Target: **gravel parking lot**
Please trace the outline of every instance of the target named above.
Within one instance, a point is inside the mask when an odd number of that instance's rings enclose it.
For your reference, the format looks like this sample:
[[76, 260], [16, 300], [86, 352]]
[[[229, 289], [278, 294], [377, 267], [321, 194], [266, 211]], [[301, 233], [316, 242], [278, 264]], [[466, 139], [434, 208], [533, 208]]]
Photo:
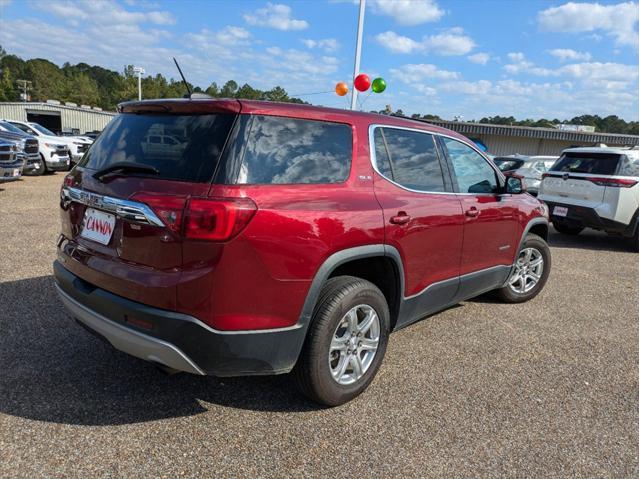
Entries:
[[443, 477], [520, 476], [638, 477], [639, 464], [639, 257], [620, 240], [590, 231], [572, 239], [552, 234], [553, 271], [544, 293], [525, 305], [500, 305], [485, 297], [461, 304], [392, 335], [385, 362], [372, 387], [360, 398], [337, 409], [320, 409], [297, 394], [289, 377], [219, 379], [186, 375], [166, 376], [151, 365], [117, 352], [84, 331], [66, 316], [54, 291], [51, 270], [58, 230], [58, 190], [63, 177], [60, 173], [0, 186], [0, 477], [125, 476], [148, 477], [202, 476], [269, 477], [310, 476]]

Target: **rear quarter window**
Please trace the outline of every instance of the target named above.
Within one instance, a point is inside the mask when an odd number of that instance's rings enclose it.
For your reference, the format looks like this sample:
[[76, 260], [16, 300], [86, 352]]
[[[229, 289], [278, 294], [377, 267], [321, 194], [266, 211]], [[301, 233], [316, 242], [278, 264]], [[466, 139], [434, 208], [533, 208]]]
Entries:
[[624, 155], [621, 164], [619, 175], [626, 176], [630, 176], [639, 177], [639, 157], [633, 157]]
[[605, 175], [616, 175], [620, 158], [621, 155], [608, 153], [566, 153], [553, 165], [550, 171], [554, 172], [583, 173]]
[[344, 182], [349, 175], [352, 156], [352, 131], [349, 125], [321, 121], [269, 116], [256, 115], [252, 117], [244, 154], [237, 181], [238, 184], [303, 184], [336, 183]]

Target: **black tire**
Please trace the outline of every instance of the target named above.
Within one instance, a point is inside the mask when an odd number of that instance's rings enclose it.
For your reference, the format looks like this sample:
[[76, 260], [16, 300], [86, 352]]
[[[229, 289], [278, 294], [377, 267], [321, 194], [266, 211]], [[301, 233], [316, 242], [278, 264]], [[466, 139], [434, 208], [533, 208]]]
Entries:
[[556, 231], [562, 234], [571, 235], [577, 235], [583, 231], [584, 227], [578, 226], [571, 226], [557, 222], [553, 221], [553, 225]]
[[32, 175], [39, 176], [43, 175], [47, 173], [47, 170], [46, 163], [42, 155], [40, 155], [40, 166], [31, 173]]
[[[390, 314], [385, 297], [375, 285], [366, 280], [349, 276], [339, 276], [328, 280], [321, 292], [317, 302], [301, 354], [294, 370], [295, 378], [302, 393], [315, 402], [331, 407], [346, 403], [362, 393], [372, 382], [381, 364], [386, 350], [390, 328]], [[375, 312], [379, 320], [379, 339], [377, 349], [368, 368], [358, 380], [351, 384], [343, 385], [333, 378], [329, 362], [330, 344], [337, 329], [348, 312], [359, 305], [370, 306]]]
[[634, 251], [639, 252], [639, 225], [637, 225], [636, 228], [634, 236], [630, 239], [631, 243], [631, 247], [632, 247]]
[[522, 303], [531, 299], [541, 292], [547, 281], [551, 268], [551, 254], [549, 246], [544, 239], [534, 234], [528, 234], [517, 257], [518, 261], [524, 250], [531, 249], [538, 251], [543, 259], [543, 268], [540, 278], [534, 286], [529, 291], [523, 292], [518, 292], [510, 285], [510, 281], [516, 273], [514, 270], [505, 286], [496, 291], [497, 297], [504, 302], [509, 303]]

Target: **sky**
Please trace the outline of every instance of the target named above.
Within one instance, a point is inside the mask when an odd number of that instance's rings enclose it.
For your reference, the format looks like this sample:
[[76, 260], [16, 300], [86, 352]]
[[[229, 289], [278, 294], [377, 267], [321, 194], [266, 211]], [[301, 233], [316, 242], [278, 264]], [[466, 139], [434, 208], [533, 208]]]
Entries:
[[[402, 109], [404, 113], [436, 114], [449, 120], [456, 116], [468, 120], [497, 115], [530, 118], [568, 119], [581, 114], [617, 115], [627, 120], [639, 120], [639, 1], [578, 2], [525, 0], [366, 0], [360, 73], [384, 77], [388, 86], [386, 92], [359, 94], [361, 110]], [[127, 63], [142, 66], [147, 73], [178, 77], [171, 57], [177, 57], [189, 81], [204, 88], [214, 81], [220, 86], [229, 79], [265, 90], [277, 85], [313, 104], [347, 108], [350, 100], [333, 93], [337, 81], [352, 82], [358, 11], [358, 0], [188, 0], [176, 1], [134, 0], [0, 0], [0, 43], [8, 52], [24, 58], [46, 58], [58, 64], [85, 62], [121, 71]]]

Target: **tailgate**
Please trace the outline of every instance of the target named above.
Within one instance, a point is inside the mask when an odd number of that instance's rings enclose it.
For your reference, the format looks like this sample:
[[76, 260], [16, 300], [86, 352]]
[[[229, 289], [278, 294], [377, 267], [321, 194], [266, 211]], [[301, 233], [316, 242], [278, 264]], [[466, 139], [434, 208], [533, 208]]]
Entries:
[[111, 122], [74, 170], [66, 177], [61, 193], [62, 234], [59, 245], [59, 258], [66, 268], [92, 285], [132, 300], [164, 309], [175, 309], [177, 287], [183, 276], [183, 241], [181, 230], [185, 206], [191, 197], [207, 197], [216, 166], [235, 118], [233, 113], [192, 115], [176, 114], [121, 114]]
[[547, 202], [572, 204], [592, 208], [599, 206], [603, 202], [605, 191], [605, 186], [598, 185], [589, 180], [589, 176], [584, 174], [571, 174], [555, 175], [551, 173], [545, 175], [541, 187], [540, 199]]

